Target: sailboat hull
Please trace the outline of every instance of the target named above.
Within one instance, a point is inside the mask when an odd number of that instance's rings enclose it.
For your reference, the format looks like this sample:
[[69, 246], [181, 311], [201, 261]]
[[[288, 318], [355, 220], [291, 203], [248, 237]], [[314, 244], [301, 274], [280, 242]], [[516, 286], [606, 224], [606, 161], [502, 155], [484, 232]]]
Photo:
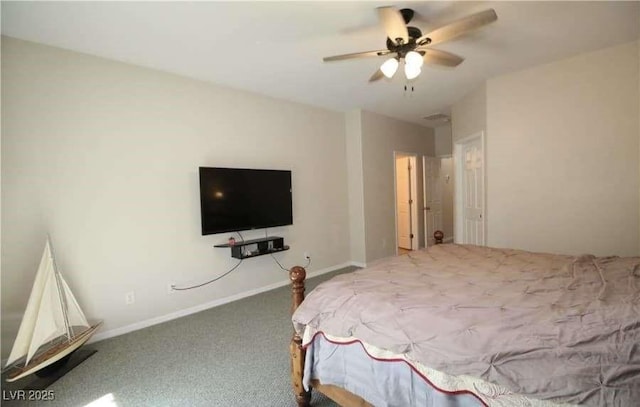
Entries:
[[10, 373], [6, 380], [8, 382], [12, 382], [18, 380], [38, 371], [60, 360], [75, 351], [88, 341], [103, 322], [99, 322], [73, 338], [72, 342], [63, 343], [48, 350], [32, 359], [29, 364], [23, 367], [17, 367]]

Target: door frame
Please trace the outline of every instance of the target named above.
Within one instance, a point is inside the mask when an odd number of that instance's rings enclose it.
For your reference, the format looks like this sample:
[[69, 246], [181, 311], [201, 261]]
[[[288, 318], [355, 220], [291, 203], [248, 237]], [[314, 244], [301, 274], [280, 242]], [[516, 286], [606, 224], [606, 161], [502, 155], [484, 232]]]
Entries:
[[418, 221], [418, 215], [417, 211], [418, 205], [417, 170], [417, 154], [399, 151], [393, 151], [393, 186], [394, 208], [395, 253], [398, 255], [398, 218], [397, 195], [397, 180], [396, 161], [399, 156], [409, 157], [411, 164], [411, 170], [410, 174], [411, 178], [410, 186], [410, 190], [412, 202], [411, 209], [411, 232], [414, 236], [411, 240], [411, 250], [417, 250], [419, 247], [418, 240], [419, 236]]
[[483, 186], [482, 191], [483, 214], [482, 219], [484, 244], [487, 245], [487, 189], [487, 172], [486, 159], [487, 155], [485, 133], [483, 130], [463, 138], [454, 142], [453, 148], [455, 189], [454, 190], [454, 242], [458, 244], [463, 243], [463, 192], [464, 178], [465, 174], [464, 169], [464, 157], [462, 156], [463, 146], [480, 138], [482, 152], [482, 182]]

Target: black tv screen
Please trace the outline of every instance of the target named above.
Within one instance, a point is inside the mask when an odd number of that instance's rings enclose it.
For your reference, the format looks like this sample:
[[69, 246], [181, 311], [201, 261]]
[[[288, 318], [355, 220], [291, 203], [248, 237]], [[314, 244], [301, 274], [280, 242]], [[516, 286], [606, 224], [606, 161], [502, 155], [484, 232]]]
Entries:
[[199, 167], [201, 211], [202, 235], [288, 225], [293, 224], [292, 210], [291, 171], [282, 170], [224, 168]]

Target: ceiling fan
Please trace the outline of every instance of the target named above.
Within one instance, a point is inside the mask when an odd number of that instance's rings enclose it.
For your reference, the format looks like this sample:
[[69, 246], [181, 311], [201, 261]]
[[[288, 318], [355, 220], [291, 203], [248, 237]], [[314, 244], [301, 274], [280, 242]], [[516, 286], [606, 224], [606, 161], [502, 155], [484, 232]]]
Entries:
[[414, 16], [414, 10], [406, 8], [399, 10], [391, 6], [377, 8], [378, 16], [387, 36], [386, 45], [387, 49], [332, 56], [323, 58], [324, 62], [335, 61], [356, 58], [391, 55], [370, 78], [368, 82], [373, 82], [385, 77], [392, 79], [403, 59], [405, 75], [408, 80], [414, 79], [420, 74], [423, 63], [454, 67], [463, 62], [463, 58], [451, 53], [431, 48], [430, 46], [453, 39], [497, 20], [497, 14], [491, 9], [476, 13], [439, 28], [425, 35], [417, 27], [407, 26]]

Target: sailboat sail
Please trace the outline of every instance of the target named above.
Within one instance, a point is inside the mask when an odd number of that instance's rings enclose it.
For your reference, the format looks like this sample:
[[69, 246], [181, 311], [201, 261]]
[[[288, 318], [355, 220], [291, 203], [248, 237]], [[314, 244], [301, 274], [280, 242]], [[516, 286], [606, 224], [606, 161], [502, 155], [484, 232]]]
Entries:
[[77, 301], [73, 295], [69, 287], [66, 282], [59, 273], [59, 277], [63, 290], [63, 295], [65, 296], [67, 305], [67, 316], [70, 326], [78, 326], [89, 327], [90, 325], [87, 320]]
[[45, 288], [41, 302], [34, 330], [32, 334], [31, 341], [26, 360], [27, 365], [40, 346], [54, 339], [59, 336], [67, 334], [63, 310], [59, 295], [58, 295], [56, 278], [55, 274], [50, 273], [45, 284]]
[[21, 324], [11, 352], [7, 361], [6, 367], [10, 365], [23, 356], [27, 354], [31, 343], [32, 335], [35, 329], [38, 313], [45, 289], [45, 285], [48, 275], [55, 273], [49, 240], [47, 240], [38, 270], [36, 274], [35, 280]]
[[17, 337], [7, 362], [7, 366], [26, 355], [26, 366], [41, 346], [60, 336], [68, 335], [69, 326], [81, 326], [85, 328], [91, 328], [66, 282], [56, 270], [49, 239], [47, 240], [41, 262], [36, 275], [35, 281]]

